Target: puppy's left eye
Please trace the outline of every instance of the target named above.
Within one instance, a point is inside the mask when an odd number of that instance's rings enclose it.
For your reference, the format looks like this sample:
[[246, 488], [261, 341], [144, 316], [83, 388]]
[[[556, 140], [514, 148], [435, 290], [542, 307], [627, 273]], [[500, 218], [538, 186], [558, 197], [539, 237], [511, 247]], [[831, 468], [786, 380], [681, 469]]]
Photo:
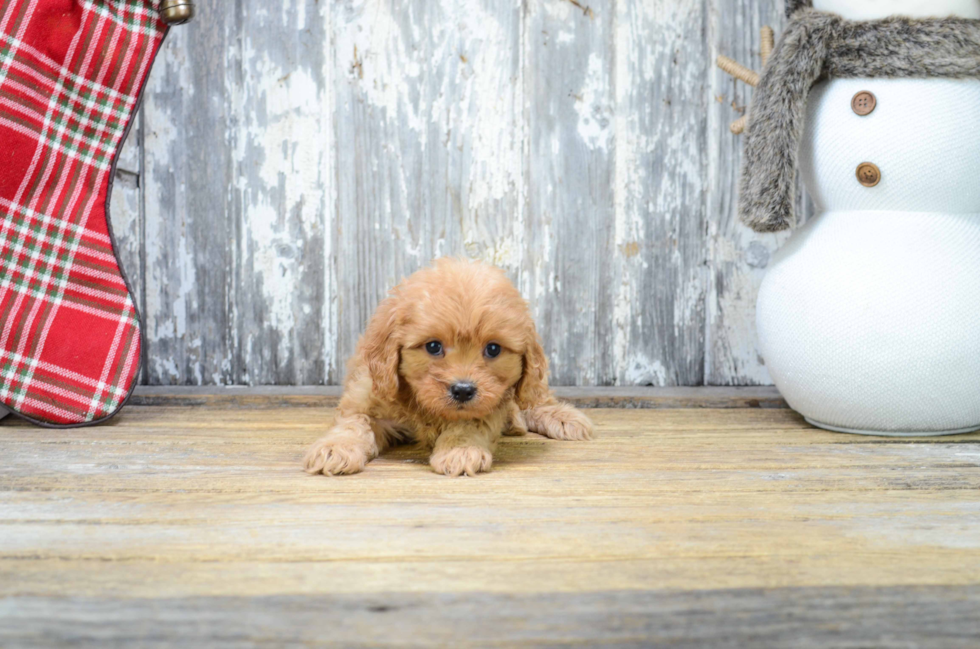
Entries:
[[443, 347], [441, 342], [437, 341], [431, 341], [425, 344], [425, 348], [428, 353], [433, 356], [437, 356], [441, 355], [443, 351]]
[[484, 354], [489, 358], [495, 358], [501, 353], [502, 349], [500, 345], [496, 343], [491, 343], [486, 346]]

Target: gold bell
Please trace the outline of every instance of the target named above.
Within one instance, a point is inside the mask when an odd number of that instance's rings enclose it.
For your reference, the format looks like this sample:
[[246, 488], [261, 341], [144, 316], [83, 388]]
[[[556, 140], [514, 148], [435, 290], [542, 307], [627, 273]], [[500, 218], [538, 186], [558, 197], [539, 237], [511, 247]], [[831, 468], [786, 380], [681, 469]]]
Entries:
[[170, 25], [179, 25], [189, 22], [194, 16], [195, 12], [192, 0], [162, 0], [159, 7], [159, 12], [163, 20]]

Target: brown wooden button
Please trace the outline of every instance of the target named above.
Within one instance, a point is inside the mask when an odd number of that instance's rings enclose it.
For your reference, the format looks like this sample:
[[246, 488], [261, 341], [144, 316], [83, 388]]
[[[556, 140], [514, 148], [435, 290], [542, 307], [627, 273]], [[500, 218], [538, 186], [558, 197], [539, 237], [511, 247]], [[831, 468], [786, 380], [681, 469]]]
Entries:
[[851, 103], [852, 110], [859, 116], [866, 116], [875, 110], [876, 104], [876, 98], [874, 94], [869, 91], [860, 91], [853, 96]]
[[868, 162], [864, 162], [857, 167], [856, 174], [857, 178], [862, 185], [866, 187], [875, 187], [880, 181], [881, 177], [881, 173], [879, 169], [875, 164]]

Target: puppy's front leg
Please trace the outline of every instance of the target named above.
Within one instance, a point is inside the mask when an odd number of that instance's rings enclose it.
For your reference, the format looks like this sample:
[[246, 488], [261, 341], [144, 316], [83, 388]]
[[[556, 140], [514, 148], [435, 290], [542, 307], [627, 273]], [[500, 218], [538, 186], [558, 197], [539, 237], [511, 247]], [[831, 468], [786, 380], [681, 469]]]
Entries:
[[358, 414], [338, 417], [333, 426], [326, 435], [311, 446], [304, 459], [305, 470], [312, 474], [336, 475], [351, 474], [362, 471], [368, 462], [378, 456], [388, 441], [383, 427], [379, 426], [377, 432], [372, 426], [371, 419], [366, 415]]
[[556, 440], [589, 440], [593, 438], [594, 428], [590, 419], [576, 408], [566, 403], [561, 403], [553, 399], [549, 400], [524, 411], [525, 418], [528, 430]]
[[474, 476], [480, 472], [489, 471], [492, 465], [493, 451], [500, 436], [500, 426], [488, 426], [486, 421], [461, 421], [449, 423], [436, 440], [429, 464], [436, 472], [452, 477], [463, 475]]

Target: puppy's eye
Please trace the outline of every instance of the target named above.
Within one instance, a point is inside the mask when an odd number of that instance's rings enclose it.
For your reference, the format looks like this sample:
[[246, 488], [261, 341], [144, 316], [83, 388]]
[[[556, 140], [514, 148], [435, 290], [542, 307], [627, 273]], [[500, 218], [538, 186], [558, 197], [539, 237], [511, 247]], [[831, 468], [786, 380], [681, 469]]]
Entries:
[[489, 358], [495, 358], [501, 353], [502, 349], [500, 345], [496, 343], [489, 343], [485, 349], [485, 355]]
[[425, 349], [430, 355], [437, 356], [441, 355], [443, 352], [443, 347], [441, 342], [437, 341], [431, 341], [425, 344]]

